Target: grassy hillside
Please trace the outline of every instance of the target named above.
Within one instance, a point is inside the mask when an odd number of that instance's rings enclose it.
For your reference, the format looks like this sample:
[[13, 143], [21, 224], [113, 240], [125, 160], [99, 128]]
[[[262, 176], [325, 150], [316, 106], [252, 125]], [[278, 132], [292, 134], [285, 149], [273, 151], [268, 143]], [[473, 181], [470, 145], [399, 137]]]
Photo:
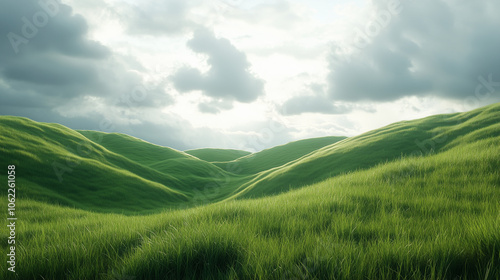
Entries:
[[192, 158], [185, 153], [166, 147], [155, 145], [134, 137], [123, 134], [115, 133], [106, 133], [94, 131], [84, 131], [80, 130], [79, 132], [90, 140], [101, 145], [110, 151], [121, 155], [133, 161], [146, 165], [150, 165], [162, 160]]
[[[235, 186], [239, 186], [250, 179], [248, 177], [228, 172], [220, 168], [209, 162], [200, 159], [187, 153], [182, 152], [166, 147], [155, 145], [127, 135], [115, 133], [107, 133], [92, 131], [78, 131], [83, 135], [102, 146], [108, 150], [116, 153], [130, 160], [148, 170], [152, 173], [148, 178], [156, 182], [170, 186], [188, 197], [190, 203], [179, 205], [173, 205], [176, 207], [187, 207], [219, 201], [228, 197], [234, 190]], [[168, 204], [164, 204], [163, 207], [172, 207]], [[164, 178], [166, 175], [173, 180]], [[156, 209], [160, 211], [162, 207]]]
[[[74, 131], [61, 125], [38, 123], [24, 118], [1, 116], [0, 121], [1, 142], [0, 163], [4, 165], [15, 164], [23, 173], [21, 191], [26, 198], [100, 212], [133, 213], [140, 211], [152, 212], [170, 208], [183, 208], [220, 201], [229, 198], [237, 188], [252, 179], [254, 175], [240, 174], [236, 172], [229, 172], [211, 163], [180, 151], [155, 145], [127, 135], [89, 131]], [[298, 143], [326, 143], [324, 139], [314, 139], [288, 144], [289, 147], [299, 147]], [[206, 149], [192, 152], [218, 159], [215, 151]], [[286, 154], [283, 147], [277, 147], [274, 155], [282, 164], [285, 158], [280, 154]], [[224, 157], [246, 154], [242, 151], [224, 151]], [[259, 152], [257, 159], [264, 163], [270, 151]], [[308, 149], [303, 148], [301, 154]]]
[[[166, 175], [159, 176], [150, 170], [106, 149], [82, 136], [81, 134], [60, 125], [39, 123], [23, 118], [2, 116], [0, 120], [0, 161], [2, 166], [15, 164], [23, 184], [19, 187], [21, 195], [28, 198], [98, 211], [134, 211], [183, 204], [188, 201], [186, 195], [162, 182], [176, 181], [173, 177]], [[127, 206], [122, 201], [128, 201]]]
[[[193, 205], [213, 202], [227, 197], [233, 190], [231, 183], [239, 183], [240, 178], [206, 162], [184, 153], [151, 144], [125, 135], [83, 132], [88, 138], [77, 132], [60, 125], [39, 123], [24, 118], [3, 116], [0, 119], [0, 163], [4, 166], [16, 164], [24, 184], [20, 185], [21, 194], [27, 198], [101, 212], [134, 213], [138, 211], [156, 211], [167, 208], [189, 207]], [[212, 190], [217, 186], [217, 191]]]
[[232, 161], [216, 163], [215, 164], [226, 170], [230, 170], [235, 173], [240, 174], [255, 174], [272, 168], [277, 167], [297, 159], [323, 147], [327, 146], [342, 140], [346, 139], [346, 137], [335, 137], [324, 137], [301, 140], [278, 146], [255, 153], [242, 157]]
[[370, 168], [384, 162], [393, 160], [403, 156], [414, 156], [440, 153], [455, 147], [479, 140], [500, 137], [500, 104], [494, 104], [471, 112], [443, 115], [439, 115], [417, 120], [400, 122], [354, 137], [327, 146], [278, 168], [268, 170], [263, 172], [239, 188], [234, 197], [258, 197], [278, 193], [324, 180], [330, 177], [348, 172]]
[[[438, 154], [452, 148], [483, 139], [494, 138], [500, 135], [500, 104], [496, 104], [465, 113], [435, 116], [419, 120], [396, 123], [352, 138], [338, 137], [326, 137], [297, 141], [225, 162], [208, 162], [186, 153], [155, 145], [127, 135], [87, 131], [77, 132], [60, 125], [37, 123], [24, 118], [0, 117], [0, 157], [0, 164], [17, 164], [24, 174], [23, 194], [28, 198], [101, 212], [132, 213], [139, 211], [156, 212], [166, 208], [183, 208], [237, 198], [250, 198], [276, 194], [324, 180], [348, 172], [367, 169], [402, 156]], [[222, 154], [235, 156], [240, 151], [226, 151], [217, 155], [219, 150], [203, 149], [192, 152], [206, 159], [214, 159]]]
[[207, 149], [203, 149], [189, 150], [184, 152], [205, 161], [212, 162], [219, 162], [232, 161], [244, 156], [251, 154], [251, 153], [247, 151], [228, 149], [221, 149], [205, 148]]
[[[378, 164], [368, 169], [338, 176], [314, 185], [277, 196], [251, 200], [237, 200], [179, 211], [172, 211], [145, 216], [126, 216], [114, 214], [98, 214], [51, 205], [26, 199], [18, 199], [18, 210], [21, 214], [16, 238], [23, 244], [17, 248], [18, 265], [17, 279], [171, 279], [500, 279], [500, 159], [500, 137], [482, 137], [491, 133], [480, 130], [475, 134], [449, 142], [443, 152], [410, 157], [400, 157], [390, 162]], [[0, 267], [0, 279], [10, 279], [5, 265]], [[0, 200], [0, 208], [7, 209], [5, 197]], [[6, 240], [7, 232], [2, 229], [0, 239]], [[7, 256], [2, 253], [0, 260], [5, 264]], [[6, 251], [6, 242], [2, 242], [2, 251]], [[0, 175], [0, 180], [6, 181], [5, 175]]]

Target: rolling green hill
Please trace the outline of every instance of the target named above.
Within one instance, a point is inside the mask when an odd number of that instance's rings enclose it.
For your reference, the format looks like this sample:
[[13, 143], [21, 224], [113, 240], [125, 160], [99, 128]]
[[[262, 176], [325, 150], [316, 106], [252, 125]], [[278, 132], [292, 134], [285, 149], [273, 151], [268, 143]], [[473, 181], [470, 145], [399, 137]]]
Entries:
[[[203, 204], [218, 201], [227, 197], [234, 189], [234, 185], [239, 185], [246, 180], [246, 177], [230, 173], [206, 161], [197, 158], [189, 154], [166, 147], [155, 145], [127, 135], [114, 133], [106, 133], [91, 131], [78, 131], [84, 136], [107, 149], [121, 155], [148, 170], [151, 174], [148, 178], [156, 182], [170, 186], [186, 195], [190, 199], [190, 204]], [[166, 176], [175, 180], [170, 180], [163, 178]]]
[[189, 150], [184, 152], [191, 155], [192, 155], [202, 160], [210, 162], [219, 162], [232, 161], [244, 156], [251, 154], [251, 153], [247, 151], [228, 149], [221, 149], [205, 148], [207, 149], [203, 149]]
[[169, 205], [177, 205], [186, 203], [188, 199], [185, 194], [168, 186], [179, 179], [149, 169], [90, 141], [77, 132], [60, 125], [39, 123], [23, 118], [2, 116], [0, 120], [0, 157], [2, 165], [16, 165], [23, 184], [19, 188], [23, 197], [86, 209], [98, 211], [136, 211], [146, 209], [155, 209]]
[[[367, 169], [404, 156], [415, 156], [442, 153], [452, 148], [484, 139], [495, 138], [500, 135], [500, 104], [494, 104], [471, 112], [434, 116], [418, 120], [400, 122], [352, 138], [338, 137], [327, 137], [301, 140], [243, 156], [231, 161], [219, 161], [209, 162], [187, 153], [156, 145], [122, 134], [87, 131], [74, 131], [61, 125], [39, 123], [23, 118], [0, 116], [0, 160], [2, 164], [17, 164], [24, 174], [23, 195], [32, 199], [101, 212], [132, 213], [139, 211], [153, 212], [171, 208], [181, 208], [233, 199], [252, 198], [273, 195], [315, 183], [345, 173]], [[246, 152], [231, 150], [200, 149], [189, 152], [208, 160], [217, 160], [223, 157], [236, 157]]]
[[[497, 105], [479, 111], [420, 120], [424, 124], [431, 120], [457, 119], [465, 121], [446, 128], [435, 127], [434, 131], [464, 134], [437, 145], [434, 152], [398, 157], [361, 170], [339, 175], [309, 186], [280, 195], [246, 200], [235, 200], [183, 210], [169, 211], [148, 215], [130, 216], [96, 213], [35, 201], [29, 197], [19, 198], [17, 204], [20, 222], [16, 230], [17, 239], [22, 245], [17, 248], [17, 279], [242, 279], [432, 279], [500, 279], [500, 139], [495, 118]], [[384, 139], [391, 129], [398, 131], [405, 122], [369, 134]], [[0, 269], [0, 279], [12, 279], [12, 275], [3, 264]], [[52, 127], [24, 121], [29, 125], [52, 131]], [[18, 177], [23, 179], [27, 167], [20, 164]], [[0, 208], [7, 209], [7, 200], [2, 193]], [[0, 239], [7, 240], [8, 233], [5, 229], [0, 232]], [[484, 127], [471, 130], [470, 125], [476, 126], [481, 122], [486, 123]], [[334, 147], [326, 147], [317, 152], [328, 153]], [[2, 252], [7, 252], [7, 242], [2, 242]], [[8, 256], [2, 253], [0, 261], [6, 263]], [[0, 175], [0, 180], [6, 182], [6, 175]], [[78, 134], [68, 135], [80, 140]], [[25, 181], [18, 181], [19, 188]], [[357, 141], [368, 141], [368, 137]]]
[[316, 138], [301, 140], [278, 146], [255, 153], [242, 157], [232, 161], [224, 162], [216, 162], [215, 164], [224, 169], [231, 170], [235, 173], [242, 174], [255, 174], [276, 167], [280, 166], [304, 156], [318, 149], [345, 139], [347, 137], [322, 137], [320, 138]]
[[179, 159], [192, 158], [185, 153], [166, 147], [155, 145], [134, 137], [123, 134], [115, 133], [106, 133], [94, 131], [84, 131], [80, 130], [78, 132], [92, 141], [101, 145], [110, 151], [121, 155], [131, 160], [148, 166], [167, 159]]
[[[77, 132], [60, 125], [40, 123], [17, 117], [0, 117], [0, 161], [2, 166], [16, 164], [16, 209], [19, 219], [16, 224], [17, 264], [15, 277], [4, 265], [0, 266], [1, 279], [323, 279], [500, 279], [500, 103], [469, 112], [435, 116], [419, 120], [400, 122], [351, 138], [324, 138], [294, 142], [225, 162], [211, 163], [191, 155], [124, 135], [85, 131]], [[7, 263], [9, 245], [2, 241], [0, 261]], [[0, 195], [0, 208], [7, 209], [7, 191]], [[6, 240], [10, 234], [5, 227], [0, 232], [0, 239]], [[0, 181], [7, 182], [6, 173], [0, 175]], [[6, 220], [8, 211], [3, 211], [2, 218]]]
[[[156, 211], [167, 208], [183, 208], [196, 204], [213, 202], [224, 198], [234, 189], [229, 187], [231, 182], [241, 180], [238, 176], [226, 172], [218, 167], [189, 155], [169, 148], [157, 146], [129, 136], [94, 132], [83, 132], [88, 138], [79, 133], [61, 125], [38, 123], [25, 118], [1, 116], [0, 121], [0, 162], [4, 165], [15, 164], [22, 176], [23, 183], [20, 188], [22, 195], [27, 198], [101, 212], [135, 213], [139, 211]], [[219, 187], [216, 192], [211, 191], [215, 186]]]
[[500, 137], [500, 104], [494, 104], [470, 112], [445, 115], [439, 115], [412, 121], [404, 121], [326, 146], [296, 160], [290, 162], [280, 167], [264, 171], [240, 187], [232, 198], [239, 198], [258, 197], [278, 193], [324, 180], [330, 177], [349, 172], [365, 169], [405, 156], [417, 156], [444, 152], [454, 147], [480, 140]]
[[[132, 213], [173, 208], [182, 208], [224, 200], [231, 196], [236, 188], [249, 181], [254, 176], [229, 172], [211, 163], [188, 154], [166, 147], [155, 145], [127, 135], [92, 131], [75, 131], [57, 124], [38, 123], [25, 118], [1, 116], [0, 122], [1, 139], [0, 160], [4, 165], [15, 164], [23, 171], [23, 184], [21, 188], [23, 195], [28, 198], [89, 210], [101, 212]], [[206, 149], [193, 152], [217, 159], [216, 151]], [[226, 151], [224, 157], [247, 154], [245, 151]], [[316, 143], [317, 139], [312, 139], [310, 143]]]

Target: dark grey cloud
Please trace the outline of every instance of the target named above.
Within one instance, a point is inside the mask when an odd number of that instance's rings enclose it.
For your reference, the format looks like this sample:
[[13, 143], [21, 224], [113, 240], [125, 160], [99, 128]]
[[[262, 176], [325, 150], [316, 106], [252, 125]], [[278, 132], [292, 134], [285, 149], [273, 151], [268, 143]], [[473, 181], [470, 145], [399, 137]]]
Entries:
[[46, 86], [64, 87], [69, 85], [80, 86], [88, 85], [97, 80], [97, 69], [93, 68], [91, 63], [85, 60], [73, 59], [48, 53], [44, 55], [35, 55], [27, 57], [21, 57], [16, 61], [5, 66], [3, 73], [4, 78], [13, 82], [27, 83], [35, 85]]
[[348, 113], [352, 111], [352, 106], [346, 105], [334, 104], [331, 99], [329, 99], [325, 92], [324, 87], [318, 84], [313, 84], [308, 87], [307, 92], [301, 95], [292, 98], [286, 101], [283, 105], [278, 108], [278, 111], [283, 115], [299, 115], [303, 113], [311, 113], [334, 114], [344, 114]]
[[[193, 37], [188, 43], [188, 47], [196, 53], [204, 54], [208, 56], [207, 62], [210, 67], [209, 72], [203, 73], [196, 68], [188, 67], [184, 67], [180, 69], [172, 76], [172, 80], [176, 89], [182, 93], [199, 90], [203, 92], [203, 94], [216, 100], [223, 100], [227, 102], [237, 101], [245, 103], [249, 103], [254, 101], [260, 96], [264, 94], [264, 82], [260, 79], [254, 76], [250, 71], [250, 64], [245, 54], [234, 47], [229, 40], [222, 38], [216, 38], [214, 34], [206, 29], [200, 28], [195, 31]], [[223, 106], [218, 109], [225, 109]]]
[[[407, 96], [436, 96], [449, 99], [463, 99], [475, 95], [478, 88], [483, 95], [492, 88], [492, 83], [484, 83], [491, 74], [493, 81], [500, 81], [500, 57], [497, 52], [500, 47], [500, 37], [498, 33], [500, 19], [493, 11], [500, 11], [500, 2], [493, 0], [471, 1], [433, 0], [411, 1], [401, 1], [397, 13], [392, 12], [387, 4], [392, 1], [372, 0], [379, 10], [376, 16], [370, 19], [355, 32], [356, 37], [353, 44], [355, 51], [347, 57], [333, 54], [330, 59], [329, 89], [328, 93], [333, 100], [354, 102], [359, 101], [391, 101]], [[499, 83], [494, 91], [500, 90]]]
[[54, 0], [43, 0], [39, 1], [31, 0], [27, 0], [22, 2], [16, 1], [3, 1], [1, 4], [0, 17], [0, 30], [2, 37], [0, 48], [2, 55], [1, 59], [10, 60], [19, 59], [14, 54], [22, 55], [26, 53], [33, 53], [34, 51], [45, 52], [52, 51], [75, 57], [100, 58], [110, 55], [109, 49], [94, 41], [86, 40], [85, 35], [87, 32], [87, 25], [82, 16], [73, 14], [71, 7]]
[[25, 108], [31, 110], [37, 108], [42, 109], [46, 111], [49, 110], [58, 103], [56, 98], [43, 96], [33, 90], [25, 89], [27, 90], [12, 90], [9, 86], [0, 84], [0, 114], [8, 114], [7, 109], [15, 111], [20, 109], [18, 108]]
[[160, 88], [149, 88], [147, 98], [137, 99], [135, 90], [142, 82], [142, 78], [132, 70], [125, 60], [120, 58], [109, 49], [98, 42], [87, 39], [88, 27], [84, 18], [72, 12], [72, 8], [55, 0], [27, 0], [25, 1], [3, 1], [0, 5], [0, 54], [0, 112], [2, 113], [9, 107], [36, 107], [50, 110], [63, 107], [72, 101], [87, 97], [94, 97], [111, 106], [120, 105], [120, 99], [131, 95], [134, 102], [127, 102], [129, 107], [156, 107], [170, 104], [173, 99]]

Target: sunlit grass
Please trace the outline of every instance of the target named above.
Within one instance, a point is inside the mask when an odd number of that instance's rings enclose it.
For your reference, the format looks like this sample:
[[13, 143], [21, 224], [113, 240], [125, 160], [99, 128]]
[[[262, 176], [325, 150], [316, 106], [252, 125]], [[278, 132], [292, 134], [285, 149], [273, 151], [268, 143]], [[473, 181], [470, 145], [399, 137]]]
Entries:
[[[55, 124], [41, 124], [22, 118], [0, 117], [0, 162], [5, 166], [15, 163], [17, 180], [16, 279], [346, 279], [500, 279], [500, 105], [496, 104], [467, 113], [436, 116], [420, 120], [397, 123], [362, 135], [330, 144], [318, 143], [322, 148], [304, 155], [308, 141], [292, 144], [297, 150], [270, 149], [238, 169], [267, 166], [271, 168], [256, 174], [227, 170], [184, 153], [119, 134], [79, 133]], [[65, 173], [63, 182], [59, 181], [52, 168], [55, 161], [72, 170]], [[7, 228], [3, 227], [0, 234], [2, 252], [7, 252]], [[14, 277], [4, 264], [0, 269], [0, 280]], [[7, 209], [6, 192], [0, 195], [0, 209]], [[277, 161], [292, 157], [291, 162], [276, 167]], [[90, 153], [78, 152], [78, 146], [89, 147]], [[0, 261], [6, 264], [7, 254], [1, 254]], [[7, 182], [7, 177], [0, 172], [0, 181]]]
[[[27, 200], [19, 200], [18, 258], [18, 279], [32, 279], [42, 275], [47, 279], [121, 279], [116, 276], [133, 276], [137, 279], [446, 279], [498, 279], [500, 275], [500, 202], [498, 143], [494, 141], [481, 141], [469, 146], [455, 148], [442, 154], [423, 157], [407, 157], [366, 170], [342, 175], [312, 186], [278, 196], [252, 200], [233, 201], [184, 210], [173, 211], [144, 216], [126, 216], [115, 214], [100, 214], [64, 208]], [[4, 277], [9, 274], [2, 268]]]

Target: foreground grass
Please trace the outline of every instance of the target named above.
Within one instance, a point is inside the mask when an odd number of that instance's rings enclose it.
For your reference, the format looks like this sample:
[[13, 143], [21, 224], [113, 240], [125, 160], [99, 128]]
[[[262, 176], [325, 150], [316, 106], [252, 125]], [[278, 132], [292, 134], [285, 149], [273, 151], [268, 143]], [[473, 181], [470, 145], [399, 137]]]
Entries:
[[[173, 211], [144, 216], [127, 216], [115, 214], [100, 214], [61, 207], [19, 198], [18, 205], [17, 253], [18, 259], [16, 270], [17, 279], [500, 279], [500, 154], [500, 142], [495, 138], [458, 146], [437, 155], [404, 158], [366, 170], [342, 175], [317, 184], [281, 195], [253, 200], [232, 201], [180, 211]], [[2, 264], [0, 279], [10, 279], [14, 276]], [[6, 209], [6, 197], [1, 197], [0, 208]], [[7, 230], [2, 229], [0, 239], [6, 240]], [[1, 242], [2, 252], [7, 251], [7, 242]], [[6, 264], [6, 255], [2, 254], [0, 261]]]

